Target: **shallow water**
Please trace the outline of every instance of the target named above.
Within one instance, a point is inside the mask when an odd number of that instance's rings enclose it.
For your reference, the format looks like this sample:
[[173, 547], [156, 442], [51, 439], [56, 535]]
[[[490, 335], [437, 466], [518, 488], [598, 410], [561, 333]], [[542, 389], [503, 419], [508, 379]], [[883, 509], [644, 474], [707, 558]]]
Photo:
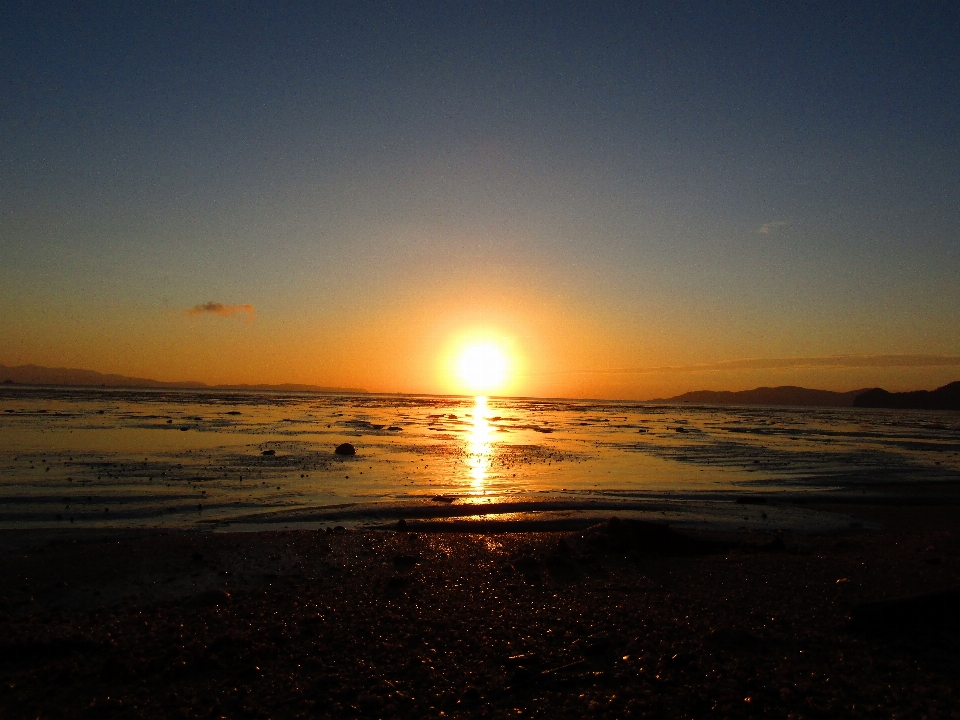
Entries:
[[[960, 479], [960, 417], [950, 413], [822, 408], [723, 407], [549, 400], [365, 395], [359, 396], [9, 387], [0, 389], [0, 527], [252, 527], [278, 523], [383, 522], [403, 515], [424, 517], [499, 516], [536, 511], [555, 517], [620, 512], [761, 528], [801, 528], [825, 522], [822, 515], [780, 505], [764, 508], [736, 504], [733, 499], [746, 493], [883, 492], [883, 486], [938, 483]], [[354, 457], [337, 456], [332, 449], [346, 441], [357, 447]]]

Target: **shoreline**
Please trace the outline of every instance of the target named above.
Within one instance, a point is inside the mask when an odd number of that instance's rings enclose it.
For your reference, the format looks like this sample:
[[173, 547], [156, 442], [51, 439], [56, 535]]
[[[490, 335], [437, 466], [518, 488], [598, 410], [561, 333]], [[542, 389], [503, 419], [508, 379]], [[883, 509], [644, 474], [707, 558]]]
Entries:
[[[109, 402], [50, 391], [57, 403], [3, 403], [0, 426], [9, 444], [0, 456], [3, 496], [0, 500], [0, 527], [44, 529], [85, 525], [104, 527], [213, 527], [219, 530], [321, 527], [330, 524], [360, 527], [419, 517], [434, 519], [524, 513], [527, 519], [631, 513], [632, 517], [730, 529], [821, 532], [842, 522], [810, 510], [810, 499], [828, 495], [835, 503], [928, 502], [960, 502], [960, 453], [954, 421], [926, 415], [855, 416], [848, 412], [672, 409], [617, 410], [588, 403], [542, 404], [506, 402], [483, 407], [466, 402], [351, 400], [211, 396], [195, 402], [159, 394], [148, 403], [134, 397]], [[348, 441], [357, 454], [343, 457], [334, 450]]]
[[[960, 483], [948, 481], [936, 483], [894, 483], [829, 490], [746, 490], [738, 492], [680, 492], [664, 493], [613, 491], [532, 493], [514, 500], [499, 498], [486, 502], [454, 494], [394, 501], [350, 502], [310, 507], [278, 508], [245, 514], [225, 515], [218, 512], [231, 506], [196, 507], [192, 502], [173, 514], [170, 500], [155, 510], [119, 511], [116, 497], [111, 497], [115, 511], [109, 514], [89, 511], [83, 506], [68, 514], [58, 510], [62, 500], [56, 496], [5, 497], [0, 504], [53, 505], [50, 511], [0, 511], [0, 531], [29, 530], [40, 532], [114, 530], [247, 532], [284, 529], [323, 529], [336, 524], [355, 529], [388, 529], [398, 521], [458, 525], [465, 532], [490, 532], [493, 527], [522, 521], [528, 530], [536, 530], [538, 524], [553, 524], [557, 530], [581, 528], [612, 516], [667, 523], [696, 530], [783, 532], [818, 534], [841, 531], [850, 525], [856, 508], [885, 506], [914, 507], [960, 506]], [[91, 496], [87, 503], [98, 509], [103, 496]], [[135, 503], [137, 499], [129, 495], [122, 502]]]
[[855, 629], [849, 620], [870, 603], [955, 588], [960, 572], [960, 507], [859, 505], [851, 511], [861, 527], [814, 535], [670, 530], [659, 524], [620, 520], [567, 531], [464, 533], [409, 522], [403, 529], [243, 532], [89, 530], [70, 533], [0, 531], [0, 571], [11, 581], [0, 602], [0, 714], [7, 716], [340, 717], [636, 716], [653, 713], [663, 716], [909, 716], [948, 717], [960, 700], [953, 684], [960, 666], [960, 637], [955, 619], [911, 611], [889, 626]]

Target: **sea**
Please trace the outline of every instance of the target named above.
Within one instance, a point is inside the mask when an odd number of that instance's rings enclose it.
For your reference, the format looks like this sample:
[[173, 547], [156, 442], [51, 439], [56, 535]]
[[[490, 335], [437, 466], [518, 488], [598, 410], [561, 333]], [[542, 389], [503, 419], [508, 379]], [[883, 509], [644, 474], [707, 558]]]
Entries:
[[[296, 528], [389, 527], [428, 522], [464, 530], [500, 523], [506, 528], [591, 522], [614, 515], [657, 520], [675, 525], [763, 531], [819, 532], [842, 529], [855, 521], [842, 512], [822, 510], [823, 503], [891, 502], [928, 493], [960, 480], [960, 413], [844, 408], [732, 406], [521, 398], [3, 386], [0, 390], [0, 528], [155, 528], [220, 531]], [[337, 454], [337, 447], [352, 445], [353, 455]]]

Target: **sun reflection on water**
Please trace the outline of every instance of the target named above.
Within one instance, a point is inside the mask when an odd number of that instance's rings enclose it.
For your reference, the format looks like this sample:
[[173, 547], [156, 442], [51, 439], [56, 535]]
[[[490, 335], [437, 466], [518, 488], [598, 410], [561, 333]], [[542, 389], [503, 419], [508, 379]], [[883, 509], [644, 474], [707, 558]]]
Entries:
[[473, 416], [473, 424], [468, 439], [468, 447], [469, 453], [467, 461], [474, 491], [484, 492], [486, 478], [489, 472], [491, 460], [491, 452], [492, 430], [487, 417], [487, 398], [483, 396], [476, 396]]

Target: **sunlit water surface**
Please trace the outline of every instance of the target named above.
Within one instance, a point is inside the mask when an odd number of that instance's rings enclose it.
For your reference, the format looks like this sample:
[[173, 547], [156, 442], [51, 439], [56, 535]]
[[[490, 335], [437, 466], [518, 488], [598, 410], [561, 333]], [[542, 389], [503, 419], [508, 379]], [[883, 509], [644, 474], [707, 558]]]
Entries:
[[[744, 493], [880, 492], [893, 485], [927, 485], [960, 479], [960, 420], [956, 414], [879, 410], [694, 406], [633, 403], [412, 396], [358, 396], [9, 387], [0, 389], [0, 527], [256, 527], [280, 524], [383, 523], [402, 517], [513, 517], [536, 509], [544, 518], [617, 511], [754, 527], [809, 527], [826, 519], [783, 503], [765, 507], [735, 503]], [[353, 457], [334, 454], [334, 447], [347, 441], [357, 448]]]

